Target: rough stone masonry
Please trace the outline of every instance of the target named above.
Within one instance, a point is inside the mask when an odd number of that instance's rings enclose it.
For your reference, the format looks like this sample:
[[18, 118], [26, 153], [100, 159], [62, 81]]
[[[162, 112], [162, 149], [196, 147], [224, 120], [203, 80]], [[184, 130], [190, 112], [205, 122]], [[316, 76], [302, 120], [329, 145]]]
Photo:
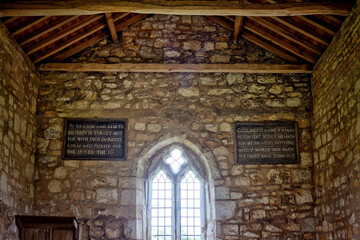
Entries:
[[315, 189], [315, 214], [318, 239], [360, 239], [360, 190], [359, 186], [360, 176], [360, 53], [360, 1], [358, 1], [352, 13], [345, 21], [340, 31], [322, 57], [314, 70], [312, 79], [313, 109], [314, 169]]
[[0, 73], [0, 239], [17, 239], [15, 220], [15, 214], [31, 214], [33, 209], [33, 201], [34, 192], [33, 183], [36, 145], [36, 106], [40, 75], [29, 59], [25, 55], [2, 23], [0, 23], [0, 64], [1, 68]]
[[[74, 215], [81, 219], [91, 239], [142, 239], [146, 231], [146, 204], [144, 200], [144, 170], [149, 164], [149, 159], [143, 158], [158, 145], [163, 145], [162, 149], [175, 144], [188, 148], [194, 145], [211, 160], [212, 185], [215, 190], [214, 201], [209, 203], [215, 209], [216, 217], [209, 226], [207, 239], [314, 239], [315, 225], [313, 213], [312, 157], [310, 123], [310, 75], [250, 74], [198, 74], [122, 73], [116, 74], [51, 72], [42, 74], [38, 106], [38, 118], [39, 122], [35, 188], [36, 212], [43, 215]], [[154, 15], [124, 31], [121, 44], [112, 44], [105, 41], [78, 54], [70, 61], [107, 63], [134, 62], [209, 63], [222, 62], [282, 62], [282, 60], [248, 42], [241, 40], [240, 47], [231, 42], [231, 33], [203, 17], [186, 17]], [[235, 165], [234, 142], [234, 121], [260, 121], [289, 120], [297, 121], [299, 128], [300, 165]], [[63, 161], [61, 155], [64, 126], [64, 118], [96, 118], [128, 118], [127, 161], [120, 162], [102, 161]], [[160, 154], [154, 150], [153, 155]]]
[[[359, 162], [360, 108], [359, 58], [360, 0], [314, 70], [313, 75], [267, 74], [120, 73], [116, 74], [51, 72], [39, 74], [0, 22], [0, 239], [17, 239], [17, 230], [14, 223], [14, 214], [30, 214], [78, 217], [83, 227], [83, 239], [144, 239], [147, 229], [145, 189], [146, 171], [154, 159], [161, 157], [171, 146], [177, 145], [194, 155], [205, 168], [211, 190], [207, 208], [208, 213], [207, 239], [229, 240], [250, 239], [360, 239], [359, 220]], [[203, 17], [154, 15], [124, 31], [120, 43], [113, 44], [105, 40], [67, 60], [75, 62], [116, 63], [126, 62], [166, 63], [284, 63], [281, 59], [242, 39], [238, 45], [232, 44], [230, 32]], [[289, 120], [298, 122], [299, 136], [300, 165], [240, 165], [235, 163], [234, 123], [238, 121], [270, 121]], [[65, 118], [128, 118], [127, 161], [88, 161], [62, 160], [62, 149]]]

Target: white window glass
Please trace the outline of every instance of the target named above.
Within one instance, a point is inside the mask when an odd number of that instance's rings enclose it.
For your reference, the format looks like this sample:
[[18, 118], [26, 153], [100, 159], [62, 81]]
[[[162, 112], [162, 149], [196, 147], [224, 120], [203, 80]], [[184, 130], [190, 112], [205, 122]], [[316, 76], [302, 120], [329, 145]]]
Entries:
[[171, 240], [172, 236], [172, 184], [163, 171], [160, 171], [155, 177], [152, 182], [151, 203], [151, 240]]
[[180, 185], [180, 214], [181, 221], [180, 219], [181, 225], [181, 240], [201, 240], [201, 209], [200, 205], [201, 200], [200, 198], [201, 186], [200, 182], [192, 171], [189, 171], [181, 182]]
[[170, 166], [174, 174], [178, 173], [181, 167], [185, 162], [184, 158], [182, 157], [182, 153], [179, 149], [175, 149], [171, 152], [171, 156], [164, 161]]
[[201, 230], [203, 225], [203, 219], [202, 212], [204, 207], [202, 202], [203, 186], [202, 182], [191, 168], [191, 164], [181, 150], [177, 148], [171, 151], [168, 157], [164, 158], [161, 169], [151, 181], [150, 189], [151, 195], [149, 227], [151, 240], [202, 240], [203, 235]]

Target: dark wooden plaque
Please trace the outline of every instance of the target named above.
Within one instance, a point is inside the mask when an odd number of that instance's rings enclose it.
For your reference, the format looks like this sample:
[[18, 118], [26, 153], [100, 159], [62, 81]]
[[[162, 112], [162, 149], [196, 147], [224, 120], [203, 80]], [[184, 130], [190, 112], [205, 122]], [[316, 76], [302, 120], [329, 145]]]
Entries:
[[298, 153], [297, 132], [297, 126], [296, 122], [278, 122], [239, 122], [235, 123], [235, 130], [237, 163], [248, 164], [294, 164], [299, 163]]
[[68, 160], [125, 160], [126, 151], [125, 147], [126, 129], [126, 120], [114, 120], [92, 119], [65, 119], [65, 130], [63, 154], [63, 159]]

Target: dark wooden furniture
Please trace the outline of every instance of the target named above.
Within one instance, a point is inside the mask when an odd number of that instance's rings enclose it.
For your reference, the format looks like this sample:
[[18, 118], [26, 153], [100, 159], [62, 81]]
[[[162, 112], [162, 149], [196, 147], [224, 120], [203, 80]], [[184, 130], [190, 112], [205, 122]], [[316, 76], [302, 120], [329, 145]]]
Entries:
[[16, 216], [16, 223], [18, 227], [20, 240], [79, 240], [79, 225], [75, 217], [60, 217], [26, 216]]

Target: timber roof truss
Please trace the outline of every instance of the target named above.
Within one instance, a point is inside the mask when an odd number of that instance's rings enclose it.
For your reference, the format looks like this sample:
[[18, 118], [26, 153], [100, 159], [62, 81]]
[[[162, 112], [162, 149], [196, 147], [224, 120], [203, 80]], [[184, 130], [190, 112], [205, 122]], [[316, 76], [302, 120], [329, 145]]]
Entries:
[[[240, 37], [252, 42], [282, 58], [287, 62], [314, 65], [323, 53], [341, 26], [350, 9], [350, 4], [337, 5], [333, 10], [329, 7], [322, 11], [304, 12], [303, 16], [300, 11], [287, 17], [283, 12], [276, 14], [275, 8], [279, 6], [297, 3], [307, 5], [299, 0], [254, 0], [250, 1], [257, 6], [274, 6], [274, 13], [262, 14], [265, 16], [256, 16], [262, 13], [244, 14], [247, 16], [222, 15], [214, 10], [215, 15], [205, 15], [206, 17], [225, 28], [233, 32], [233, 41], [236, 43]], [[5, 10], [0, 11], [1, 20], [31, 60], [35, 63], [61, 62], [81, 51], [109, 37], [115, 42], [118, 41], [118, 34], [130, 26], [140, 21], [156, 11], [146, 11], [150, 14], [138, 13], [142, 11], [124, 12], [105, 12], [96, 14], [74, 15], [62, 15], [24, 16], [25, 12], [17, 15], [14, 9], [5, 9], [12, 7], [5, 4], [0, 4]], [[12, 13], [15, 16], [7, 16]]]

